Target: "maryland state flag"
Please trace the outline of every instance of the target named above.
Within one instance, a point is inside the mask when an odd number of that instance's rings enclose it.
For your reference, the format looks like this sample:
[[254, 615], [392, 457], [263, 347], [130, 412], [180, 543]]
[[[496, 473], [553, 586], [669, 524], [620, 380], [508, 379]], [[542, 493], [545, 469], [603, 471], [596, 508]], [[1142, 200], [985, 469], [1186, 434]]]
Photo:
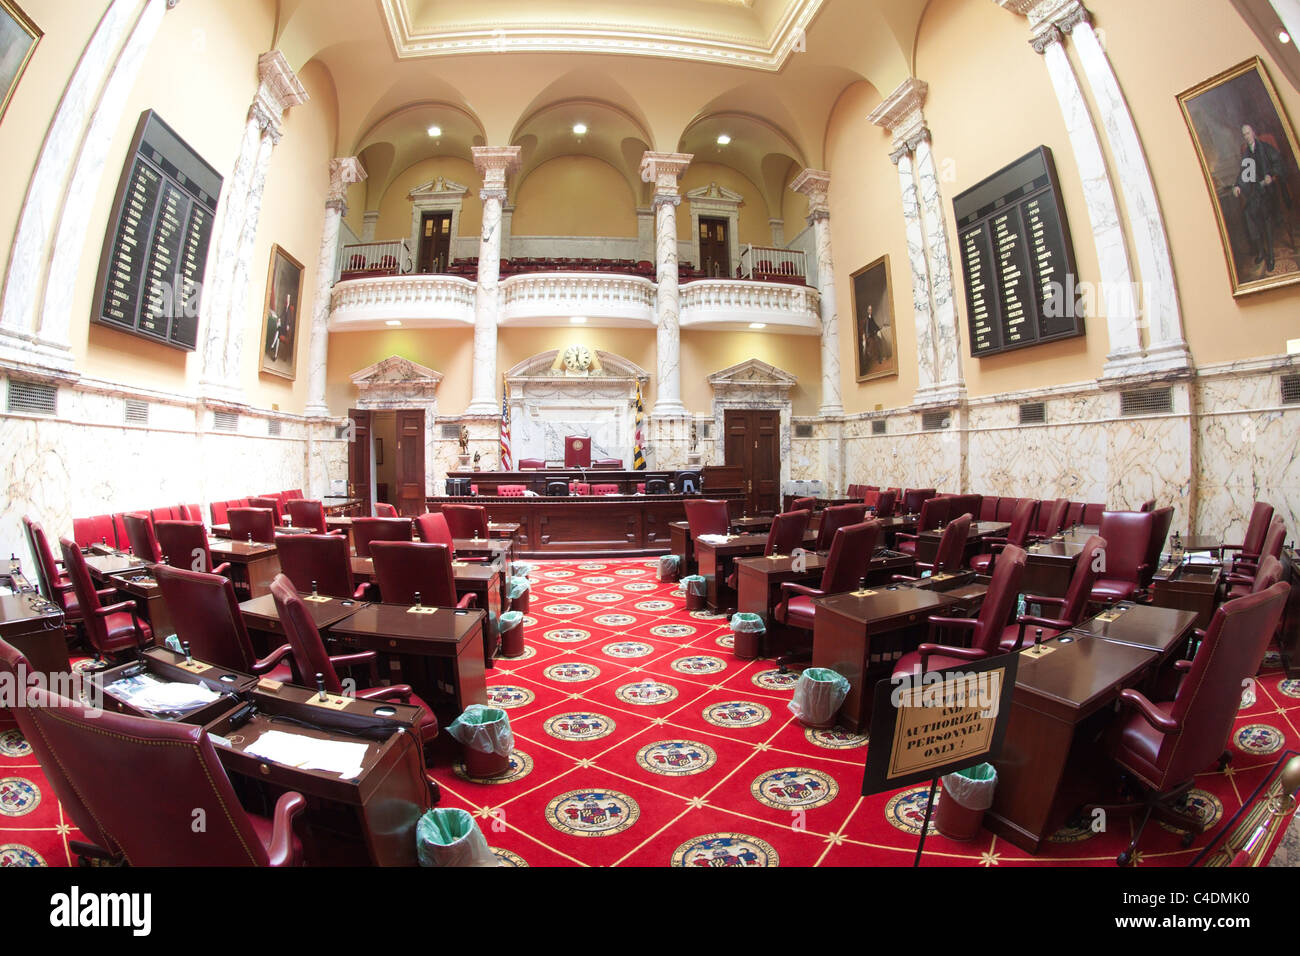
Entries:
[[636, 401], [635, 436], [633, 454], [633, 470], [646, 470], [647, 466], [642, 447], [643, 438], [642, 429], [644, 410], [640, 383], [638, 381]]

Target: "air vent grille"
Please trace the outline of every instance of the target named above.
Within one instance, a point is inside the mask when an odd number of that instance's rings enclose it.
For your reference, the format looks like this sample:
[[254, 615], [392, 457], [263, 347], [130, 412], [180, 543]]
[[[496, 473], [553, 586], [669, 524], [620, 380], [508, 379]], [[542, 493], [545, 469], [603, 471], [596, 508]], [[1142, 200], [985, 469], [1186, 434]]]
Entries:
[[1173, 411], [1173, 401], [1172, 390], [1168, 388], [1157, 388], [1126, 391], [1121, 393], [1121, 416], [1128, 417], [1155, 414], [1169, 413]]
[[804, 423], [806, 424], [795, 424], [794, 429], [795, 437], [800, 438], [813, 438], [813, 425]]
[[279, 437], [282, 432], [282, 422], [277, 419], [270, 419], [267, 424], [267, 431], [269, 436], [274, 437]]
[[235, 432], [238, 428], [239, 417], [238, 413], [221, 411], [215, 411], [213, 424], [214, 430], [220, 431]]
[[1300, 404], [1300, 374], [1294, 374], [1281, 376], [1281, 400], [1282, 404]]
[[1046, 421], [1045, 402], [1034, 402], [1019, 405], [1019, 420], [1020, 424], [1040, 424]]
[[923, 430], [942, 430], [950, 427], [951, 419], [951, 413], [948, 411], [931, 411], [922, 414], [922, 426]]
[[21, 381], [10, 379], [7, 394], [7, 410], [12, 413], [56, 415], [57, 387], [49, 384]]
[[150, 407], [148, 402], [136, 399], [125, 399], [125, 408], [124, 419], [127, 424], [147, 425], [149, 421]]
[[887, 433], [887, 420], [883, 419], [877, 419], [872, 421], [871, 428], [871, 433], [874, 435], [883, 435]]

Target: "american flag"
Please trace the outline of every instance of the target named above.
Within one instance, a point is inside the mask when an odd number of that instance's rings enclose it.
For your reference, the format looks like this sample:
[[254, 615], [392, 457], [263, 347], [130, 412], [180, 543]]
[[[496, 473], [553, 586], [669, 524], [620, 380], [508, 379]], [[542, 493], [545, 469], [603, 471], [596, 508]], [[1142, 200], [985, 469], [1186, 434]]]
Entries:
[[636, 400], [635, 435], [633, 454], [633, 470], [645, 470], [647, 466], [642, 445], [643, 440], [642, 427], [644, 412], [640, 382], [638, 382]]
[[503, 388], [503, 394], [500, 429], [500, 471], [513, 471], [513, 465], [510, 447], [511, 436], [510, 429], [510, 418], [508, 404], [508, 394]]

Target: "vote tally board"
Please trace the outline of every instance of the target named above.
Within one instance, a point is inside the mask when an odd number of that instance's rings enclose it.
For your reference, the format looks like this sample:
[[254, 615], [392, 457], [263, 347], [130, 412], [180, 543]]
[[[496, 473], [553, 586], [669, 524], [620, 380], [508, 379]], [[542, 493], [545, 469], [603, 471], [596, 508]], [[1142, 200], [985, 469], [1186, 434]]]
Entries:
[[982, 357], [1045, 342], [1084, 334], [1083, 317], [1076, 308], [1074, 256], [1051, 153], [1047, 147], [1040, 147], [953, 199], [964, 278], [972, 356]]
[[123, 171], [100, 263], [93, 321], [188, 350], [196, 347], [200, 295], [222, 178], [150, 110], [142, 115]]

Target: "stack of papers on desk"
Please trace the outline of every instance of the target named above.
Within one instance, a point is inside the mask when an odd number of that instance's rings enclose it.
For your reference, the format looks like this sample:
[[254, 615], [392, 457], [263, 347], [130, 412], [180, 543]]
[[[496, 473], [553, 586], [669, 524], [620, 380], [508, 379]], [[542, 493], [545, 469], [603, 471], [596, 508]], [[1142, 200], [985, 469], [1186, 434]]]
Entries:
[[192, 684], [181, 682], [164, 682], [149, 674], [143, 674], [117, 681], [104, 688], [110, 693], [123, 699], [133, 707], [153, 713], [183, 712], [195, 709], [217, 700], [221, 695], [202, 684]]
[[732, 538], [728, 535], [712, 534], [704, 534], [698, 536], [698, 540], [713, 544], [723, 544], [727, 542]]
[[267, 731], [252, 744], [244, 748], [245, 753], [277, 763], [309, 770], [317, 770], [338, 773], [341, 778], [348, 779], [360, 776], [364, 757], [368, 748], [368, 744], [318, 739], [309, 736], [278, 731]]

